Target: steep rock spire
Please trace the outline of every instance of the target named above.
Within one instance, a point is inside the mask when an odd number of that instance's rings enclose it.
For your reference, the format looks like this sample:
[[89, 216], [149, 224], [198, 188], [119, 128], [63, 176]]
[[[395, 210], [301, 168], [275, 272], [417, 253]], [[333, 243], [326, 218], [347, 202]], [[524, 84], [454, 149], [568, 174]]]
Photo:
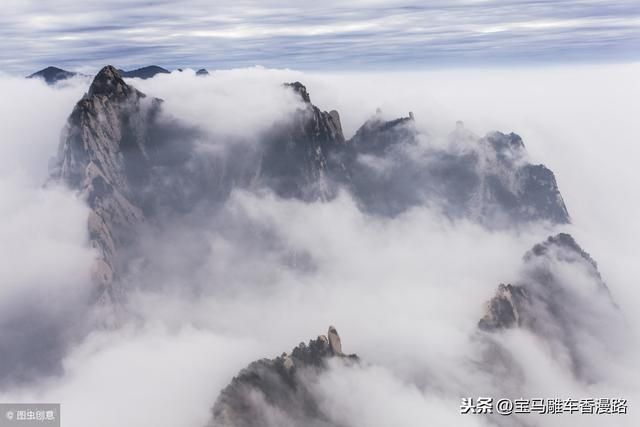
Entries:
[[112, 286], [117, 279], [116, 253], [131, 237], [130, 229], [144, 220], [143, 210], [137, 203], [132, 186], [132, 179], [145, 169], [149, 130], [159, 109], [160, 100], [154, 99], [146, 101], [146, 96], [124, 82], [120, 73], [112, 66], [105, 66], [95, 77], [88, 91], [76, 105], [64, 129], [56, 165], [52, 173], [53, 177], [80, 191], [86, 198], [91, 209], [88, 225], [91, 242], [98, 252], [92, 275], [98, 291], [98, 299], [114, 300], [117, 294]]
[[[595, 261], [576, 242], [570, 234], [559, 233], [534, 246], [523, 258], [524, 265], [519, 278], [514, 284], [500, 285], [494, 297], [487, 303], [486, 312], [477, 325], [480, 329], [489, 333], [511, 328], [523, 328], [536, 335], [547, 343], [550, 349], [561, 359], [568, 355], [568, 367], [577, 378], [588, 381], [598, 381], [600, 358], [608, 356], [626, 341], [621, 335], [625, 329], [624, 320], [598, 270]], [[584, 342], [590, 342], [594, 345], [586, 346]]]
[[103, 67], [95, 77], [89, 89], [88, 94], [89, 97], [98, 96], [103, 96], [121, 98], [131, 96], [134, 92], [139, 96], [144, 96], [144, 95], [125, 83], [120, 72], [114, 67], [109, 65], [104, 67]]
[[266, 425], [271, 411], [275, 410], [287, 418], [287, 425], [315, 425], [321, 419], [323, 426], [337, 426], [341, 424], [330, 421], [333, 414], [323, 412], [309, 386], [309, 379], [320, 376], [326, 371], [328, 361], [333, 360], [350, 367], [360, 359], [355, 355], [345, 355], [341, 349], [340, 339], [335, 328], [330, 326], [328, 336], [322, 335], [306, 344], [301, 343], [289, 353], [285, 353], [274, 359], [262, 359], [254, 362], [240, 372], [220, 394], [213, 408], [213, 417], [208, 426], [258, 427]]

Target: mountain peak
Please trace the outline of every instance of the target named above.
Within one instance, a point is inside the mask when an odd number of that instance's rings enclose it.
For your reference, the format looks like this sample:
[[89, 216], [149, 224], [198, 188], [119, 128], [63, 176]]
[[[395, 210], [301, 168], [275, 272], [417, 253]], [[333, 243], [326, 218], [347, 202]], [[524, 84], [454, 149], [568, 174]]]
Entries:
[[494, 131], [487, 134], [486, 138], [487, 142], [491, 145], [498, 155], [511, 155], [525, 152], [525, 147], [521, 137], [513, 132], [506, 134], [498, 131]]
[[54, 84], [59, 81], [73, 77], [77, 74], [54, 66], [49, 66], [26, 77], [30, 79], [35, 78], [40, 78], [44, 79], [47, 84]]
[[237, 427], [254, 427], [258, 425], [266, 425], [261, 421], [269, 419], [268, 411], [261, 402], [269, 402], [269, 406], [288, 417], [286, 425], [323, 426], [332, 426], [337, 425], [329, 421], [331, 414], [320, 409], [309, 385], [327, 371], [329, 359], [346, 367], [356, 366], [360, 359], [356, 354], [347, 355], [342, 352], [340, 339], [335, 328], [330, 326], [328, 336], [322, 335], [306, 344], [301, 343], [291, 351], [273, 359], [260, 359], [253, 362], [234, 377], [229, 385], [222, 390], [213, 408], [213, 416], [207, 427], [225, 425]]
[[310, 96], [306, 88], [303, 84], [298, 81], [291, 83], [285, 83], [284, 86], [293, 89], [295, 93], [299, 95], [305, 103], [311, 103]]
[[[625, 322], [612, 296], [602, 278], [593, 259], [582, 249], [571, 235], [562, 232], [534, 246], [525, 256], [520, 276], [514, 284], [500, 285], [494, 297], [487, 304], [486, 313], [477, 326], [485, 332], [494, 332], [511, 328], [524, 328], [547, 342], [546, 348], [561, 356], [555, 356], [566, 361], [568, 369], [579, 379], [590, 383], [597, 380], [603, 373], [600, 367], [601, 357], [608, 354], [620, 344], [619, 336], [611, 332], [625, 329]], [[587, 351], [583, 344], [586, 339], [596, 344]]]
[[[88, 223], [92, 244], [98, 249], [92, 272], [92, 280], [96, 287], [98, 300], [105, 302], [118, 300], [118, 292], [114, 285], [118, 276], [115, 260], [116, 251], [128, 244], [133, 229], [144, 220], [144, 212], [135, 188], [149, 173], [145, 169], [149, 162], [147, 147], [161, 100], [147, 96], [123, 81], [121, 72], [109, 64], [101, 69], [94, 78], [88, 91], [76, 105], [68, 120], [54, 173], [54, 177], [83, 193], [91, 210]], [[159, 136], [152, 139], [158, 148]]]
[[90, 97], [98, 95], [111, 96], [116, 96], [120, 97], [129, 95], [134, 89], [133, 89], [125, 83], [119, 70], [109, 64], [101, 69], [99, 73], [95, 77], [91, 85], [88, 93]]
[[560, 249], [564, 252], [563, 259], [573, 259], [585, 261], [589, 265], [592, 267], [593, 274], [600, 278], [596, 261], [576, 242], [572, 235], [565, 233], [560, 233], [556, 235], [548, 237], [544, 242], [537, 244], [529, 251], [525, 254], [524, 259], [527, 263], [533, 260], [537, 257], [549, 257], [551, 251]]
[[133, 78], [148, 79], [153, 77], [158, 74], [170, 74], [170, 71], [162, 67], [155, 65], [150, 65], [133, 70], [129, 71], [119, 70], [122, 76], [126, 78]]
[[378, 109], [375, 115], [365, 122], [356, 132], [352, 140], [353, 144], [359, 146], [362, 151], [368, 154], [381, 154], [392, 147], [402, 142], [414, 142], [416, 135], [414, 114], [410, 112], [408, 117], [402, 117], [389, 121], [382, 119], [382, 111]]

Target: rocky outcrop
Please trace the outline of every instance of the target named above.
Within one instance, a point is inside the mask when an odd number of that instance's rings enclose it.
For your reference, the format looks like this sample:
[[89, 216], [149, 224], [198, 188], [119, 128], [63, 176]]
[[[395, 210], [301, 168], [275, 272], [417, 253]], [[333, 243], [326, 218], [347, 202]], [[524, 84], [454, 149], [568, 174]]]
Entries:
[[486, 314], [479, 322], [479, 328], [486, 331], [490, 331], [504, 328], [508, 328], [520, 325], [520, 309], [526, 304], [527, 296], [525, 289], [521, 286], [508, 285], [500, 284], [495, 296], [487, 303]]
[[294, 91], [302, 101], [302, 106], [296, 112], [292, 118], [283, 123], [277, 124], [264, 136], [264, 152], [261, 157], [260, 173], [262, 184], [270, 188], [282, 197], [298, 197], [306, 200], [331, 197], [335, 192], [335, 184], [345, 176], [345, 167], [338, 157], [345, 147], [345, 141], [338, 111], [325, 112], [313, 105], [305, 86], [298, 82], [285, 84], [285, 87]]
[[357, 154], [368, 154], [385, 155], [397, 145], [405, 143], [414, 143], [417, 136], [417, 131], [414, 125], [414, 118], [412, 112], [408, 117], [404, 117], [388, 121], [382, 119], [380, 109], [376, 114], [361, 126], [350, 141], [350, 148]]
[[[111, 300], [117, 297], [115, 284], [128, 262], [121, 250], [135, 243], [140, 223], [160, 222], [170, 216], [187, 214], [197, 206], [219, 206], [234, 188], [268, 188], [280, 196], [311, 200], [327, 200], [335, 196], [340, 188], [349, 189], [364, 211], [391, 217], [415, 206], [431, 205], [453, 218], [468, 218], [492, 227], [506, 227], [537, 220], [563, 223], [569, 220], [552, 172], [543, 166], [529, 164], [521, 138], [514, 134], [493, 133], [478, 139], [460, 124], [451, 137], [451, 144], [445, 148], [423, 143], [426, 137], [417, 130], [414, 115], [386, 122], [379, 113], [362, 125], [351, 140], [345, 140], [338, 112], [321, 110], [313, 104], [306, 87], [298, 82], [283, 85], [299, 97], [299, 107], [295, 113], [258, 137], [261, 144], [227, 144], [228, 148], [217, 152], [198, 150], [196, 145], [210, 136], [165, 117], [160, 121], [162, 100], [148, 97], [123, 81], [124, 74], [108, 65], [96, 75], [87, 93], [76, 105], [67, 123], [53, 177], [82, 192], [91, 208], [89, 227], [91, 239], [99, 254], [94, 271], [100, 298]], [[151, 66], [145, 72], [162, 72]]]
[[[612, 309], [615, 307], [607, 287], [602, 279], [595, 262], [575, 241], [571, 235], [564, 233], [560, 233], [533, 247], [524, 257], [524, 276], [519, 284], [500, 285], [496, 294], [487, 305], [487, 312], [478, 324], [481, 329], [489, 331], [517, 326], [524, 326], [535, 327], [536, 318], [530, 313], [535, 303], [534, 299], [541, 299], [536, 302], [541, 304], [548, 309], [548, 315], [564, 315], [567, 311], [567, 307], [562, 307], [563, 303], [571, 303], [570, 296], [571, 292], [579, 292], [583, 289], [574, 289], [570, 286], [565, 286], [561, 277], [557, 275], [557, 264], [566, 264], [577, 266], [584, 271], [591, 282], [591, 287], [586, 291], [591, 291], [605, 299]], [[561, 297], [566, 297], [567, 301], [560, 301]]]
[[335, 328], [330, 326], [327, 336], [322, 335], [306, 344], [302, 343], [289, 353], [285, 353], [274, 359], [264, 359], [251, 363], [247, 368], [243, 369], [221, 393], [213, 408], [213, 417], [208, 427], [272, 427], [287, 425], [323, 426], [327, 427], [336, 426], [332, 421], [331, 414], [324, 413], [316, 400], [311, 385], [315, 379], [325, 371], [330, 360], [347, 364], [358, 363], [358, 357], [354, 355], [345, 355], [342, 351], [340, 338]]
[[349, 173], [343, 185], [354, 195], [363, 210], [377, 215], [392, 216], [399, 214], [414, 206], [424, 205], [427, 199], [426, 188], [429, 182], [424, 175], [424, 165], [409, 152], [418, 144], [418, 134], [414, 119], [410, 116], [388, 121], [383, 119], [380, 110], [359, 128], [352, 139], [348, 141], [346, 149], [341, 157]]
[[487, 332], [495, 332], [511, 328], [524, 328], [541, 338], [560, 359], [568, 355], [570, 368], [577, 377], [587, 380], [595, 380], [598, 374], [598, 361], [601, 356], [618, 348], [622, 341], [619, 335], [625, 328], [623, 319], [591, 256], [584, 251], [569, 234], [560, 233], [533, 247], [524, 257], [524, 264], [520, 279], [514, 284], [500, 285], [496, 294], [487, 304], [486, 315], [477, 323], [480, 329]]
[[513, 133], [507, 134], [492, 132], [479, 141], [481, 155], [477, 159], [480, 172], [479, 187], [483, 207], [479, 212], [482, 217], [492, 219], [525, 222], [543, 220], [558, 224], [570, 223], [570, 218], [559, 190], [553, 172], [543, 165], [530, 163], [521, 137]]
[[73, 77], [77, 75], [77, 73], [71, 72], [66, 70], [51, 66], [50, 66], [27, 76], [28, 79], [37, 78], [43, 79], [47, 84], [52, 85], [56, 83]]
[[385, 122], [379, 113], [360, 128], [348, 143], [347, 155], [351, 189], [366, 210], [385, 215], [395, 215], [415, 206], [430, 205], [452, 218], [467, 218], [493, 228], [505, 228], [534, 221], [546, 221], [560, 224], [569, 222], [569, 216], [552, 172], [542, 165], [531, 164], [519, 135], [494, 132], [480, 139], [466, 129], [460, 121], [446, 146], [430, 144], [427, 137], [416, 130], [414, 115]]
[[197, 69], [196, 74], [198, 76], [206, 76], [210, 75], [209, 71], [206, 69], [203, 68], [198, 70]]
[[309, 199], [330, 199], [342, 187], [349, 189], [364, 211], [392, 217], [416, 206], [430, 205], [452, 218], [467, 218], [493, 228], [505, 228], [534, 221], [546, 221], [557, 224], [569, 223], [570, 219], [557, 185], [553, 172], [544, 166], [530, 163], [522, 140], [518, 135], [494, 132], [480, 138], [467, 131], [461, 122], [450, 136], [448, 145], [443, 147], [428, 143], [429, 138], [417, 129], [414, 114], [392, 120], [384, 120], [380, 111], [360, 127], [351, 139], [345, 141], [338, 112], [322, 112], [311, 103], [311, 98], [305, 86], [297, 82], [284, 85], [297, 93], [304, 104], [293, 120], [282, 126], [278, 126], [267, 136], [261, 171], [265, 184], [282, 196]]
[[96, 75], [87, 93], [75, 106], [64, 131], [56, 166], [52, 172], [53, 178], [61, 181], [83, 193], [91, 209], [88, 225], [91, 241], [99, 254], [93, 270], [93, 278], [97, 285], [99, 298], [112, 299], [116, 297], [112, 286], [117, 276], [117, 251], [130, 241], [134, 227], [144, 220], [144, 213], [136, 198], [134, 183], [142, 181], [148, 168], [149, 132], [159, 108], [160, 100], [148, 97], [125, 83], [120, 73], [113, 67], [107, 66]]
[[226, 199], [233, 188], [269, 187], [284, 197], [311, 198], [323, 194], [324, 189], [318, 184], [329, 171], [329, 153], [344, 141], [337, 113], [323, 112], [311, 104], [305, 88], [298, 83], [294, 88], [306, 100], [291, 120], [277, 125], [265, 137], [265, 143], [256, 151], [242, 144], [229, 148], [223, 155], [197, 152], [196, 141], [207, 138], [198, 131], [165, 118], [159, 121], [162, 100], [148, 97], [123, 81], [123, 73], [108, 65], [96, 75], [87, 93], [76, 105], [64, 130], [59, 152], [52, 171], [52, 177], [83, 193], [91, 209], [88, 223], [91, 241], [99, 254], [92, 274], [101, 300], [110, 301], [118, 298], [118, 277], [127, 267], [127, 260], [122, 256], [123, 250], [135, 243], [140, 225], [175, 215], [186, 214], [197, 205], [218, 203]]

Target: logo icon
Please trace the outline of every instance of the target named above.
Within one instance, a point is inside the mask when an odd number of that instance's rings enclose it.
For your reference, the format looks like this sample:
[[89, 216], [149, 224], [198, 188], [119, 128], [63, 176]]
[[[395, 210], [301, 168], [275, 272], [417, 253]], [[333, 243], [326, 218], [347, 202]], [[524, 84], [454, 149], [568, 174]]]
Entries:
[[9, 420], [13, 420], [14, 418], [14, 412], [10, 410], [6, 412], [6, 418]]

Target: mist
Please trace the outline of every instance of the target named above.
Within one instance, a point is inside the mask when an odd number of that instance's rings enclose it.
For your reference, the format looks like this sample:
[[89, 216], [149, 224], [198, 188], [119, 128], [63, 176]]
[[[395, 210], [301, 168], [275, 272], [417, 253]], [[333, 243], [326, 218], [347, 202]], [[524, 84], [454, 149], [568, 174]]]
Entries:
[[0, 212], [2, 219], [0, 226], [0, 327], [1, 376], [13, 382], [31, 378], [34, 373], [56, 371], [58, 366], [50, 360], [62, 357], [68, 344], [76, 338], [76, 331], [84, 328], [78, 320], [86, 314], [89, 290], [87, 286], [93, 254], [88, 244], [88, 234], [85, 224], [89, 209], [69, 190], [53, 185], [45, 187], [49, 159], [55, 152], [61, 128], [70, 110], [82, 92], [81, 88], [72, 86], [58, 90], [50, 89], [42, 82], [2, 76], [0, 80], [0, 89], [3, 95], [0, 105], [2, 142], [0, 148]]
[[[271, 192], [236, 189], [216, 211], [194, 211], [183, 219], [143, 233], [124, 280], [129, 291], [120, 328], [91, 327], [88, 281], [93, 255], [85, 228], [88, 210], [76, 193], [46, 183], [48, 159], [56, 154], [61, 130], [75, 103], [87, 89], [89, 81], [78, 79], [52, 88], [39, 81], [0, 76], [3, 93], [0, 153], [0, 224], [1, 334], [3, 354], [32, 354], [33, 341], [46, 332], [60, 337], [59, 367], [44, 366], [39, 376], [24, 383], [19, 376], [0, 386], [0, 400], [10, 402], [61, 401], [66, 426], [98, 425], [203, 426], [217, 395], [239, 370], [255, 359], [276, 356], [336, 325], [346, 352], [359, 354], [364, 364], [352, 370], [336, 365], [312, 387], [323, 407], [344, 425], [515, 425], [572, 425], [578, 418], [566, 416], [501, 420], [459, 414], [460, 397], [484, 395], [499, 397], [514, 390], [526, 397], [562, 398], [623, 397], [630, 401], [630, 415], [607, 419], [607, 425], [637, 425], [633, 405], [640, 397], [640, 373], [636, 362], [640, 353], [640, 295], [635, 284], [640, 277], [634, 250], [640, 234], [640, 189], [634, 174], [639, 153], [640, 64], [506, 69], [466, 69], [413, 73], [315, 73], [257, 68], [218, 71], [200, 78], [191, 70], [129, 82], [148, 95], [163, 98], [163, 117], [196, 126], [209, 136], [200, 143], [218, 149], [237, 143], [259, 144], [262, 132], [293, 114], [300, 102], [280, 85], [297, 80], [307, 85], [313, 103], [323, 110], [338, 110], [347, 139], [379, 108], [389, 120], [414, 112], [417, 126], [431, 145], [444, 145], [457, 120], [478, 136], [492, 130], [519, 133], [533, 163], [543, 163], [554, 171], [573, 224], [559, 227], [536, 223], [512, 229], [492, 230], [466, 219], [452, 221], [430, 206], [415, 206], [391, 218], [365, 213], [347, 190], [330, 200], [311, 202], [281, 198]], [[478, 337], [477, 323], [499, 284], [517, 280], [522, 273], [522, 255], [535, 244], [558, 231], [570, 232], [596, 262], [626, 322], [622, 350], [610, 359], [593, 352], [593, 361], [605, 375], [596, 383], [584, 383], [570, 374], [565, 361], [527, 330], [507, 330], [491, 338], [510, 353], [524, 373], [517, 384], [481, 367], [486, 341]], [[35, 325], [25, 341], [11, 345], [17, 319], [28, 319]], [[582, 417], [580, 425], [602, 425], [602, 416]], [[580, 284], [581, 271], [578, 267], [562, 272]], [[51, 332], [36, 325], [51, 325]]]

